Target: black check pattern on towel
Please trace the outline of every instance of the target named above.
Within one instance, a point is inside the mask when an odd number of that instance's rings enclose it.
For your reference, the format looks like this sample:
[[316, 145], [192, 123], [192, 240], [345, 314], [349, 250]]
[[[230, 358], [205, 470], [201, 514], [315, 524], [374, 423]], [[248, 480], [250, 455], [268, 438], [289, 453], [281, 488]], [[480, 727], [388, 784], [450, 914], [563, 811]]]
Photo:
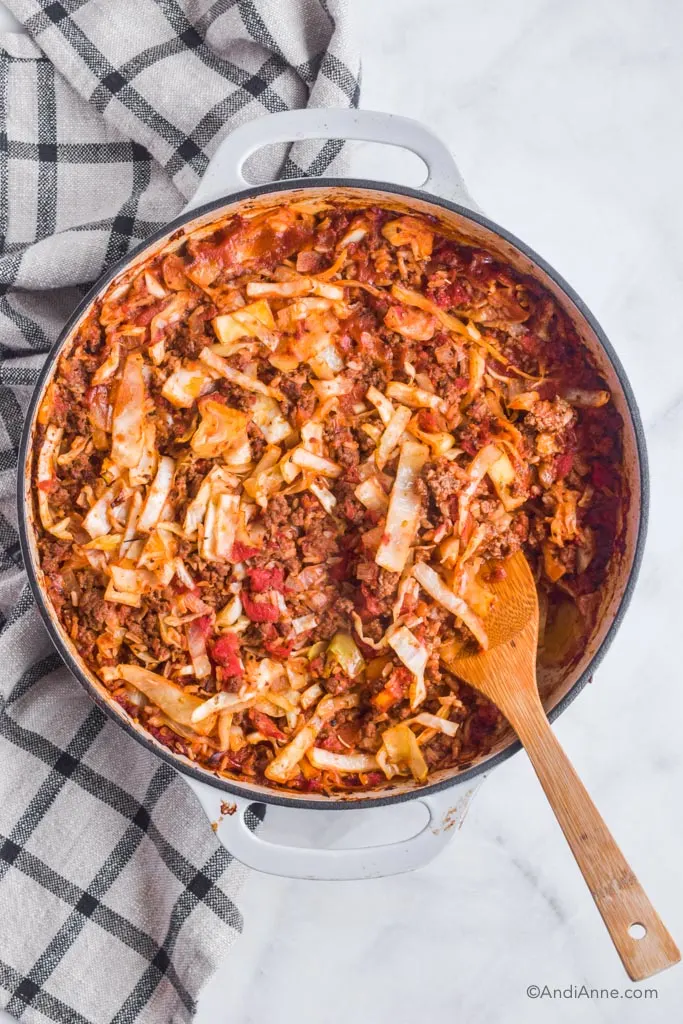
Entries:
[[[25, 412], [45, 357], [74, 306], [101, 272], [178, 212], [195, 189], [216, 147], [231, 128], [250, 118], [298, 106], [357, 105], [359, 72], [342, 0], [4, 0], [27, 29], [28, 37], [0, 35], [0, 667], [0, 1006], [29, 1024], [174, 1024], [192, 1019], [199, 989], [243, 927], [238, 902], [244, 871], [218, 843], [192, 793], [173, 771], [106, 719], [64, 668], [41, 623], [22, 567], [15, 506], [17, 454]], [[272, 148], [254, 157], [247, 169], [259, 179], [344, 171], [340, 141]]]

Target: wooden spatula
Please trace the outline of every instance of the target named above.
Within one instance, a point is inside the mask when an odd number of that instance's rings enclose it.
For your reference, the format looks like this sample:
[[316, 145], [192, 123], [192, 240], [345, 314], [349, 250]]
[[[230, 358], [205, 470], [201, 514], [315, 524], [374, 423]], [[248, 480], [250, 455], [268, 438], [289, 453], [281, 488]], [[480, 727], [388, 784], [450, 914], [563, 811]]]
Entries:
[[490, 649], [471, 656], [460, 656], [453, 646], [445, 645], [440, 653], [444, 663], [453, 673], [488, 697], [505, 716], [523, 744], [629, 976], [636, 982], [680, 962], [680, 953], [626, 861], [550, 727], [538, 694], [536, 675], [539, 609], [535, 583], [527, 560], [520, 551], [505, 563], [506, 578], [493, 585], [497, 597], [486, 623]]

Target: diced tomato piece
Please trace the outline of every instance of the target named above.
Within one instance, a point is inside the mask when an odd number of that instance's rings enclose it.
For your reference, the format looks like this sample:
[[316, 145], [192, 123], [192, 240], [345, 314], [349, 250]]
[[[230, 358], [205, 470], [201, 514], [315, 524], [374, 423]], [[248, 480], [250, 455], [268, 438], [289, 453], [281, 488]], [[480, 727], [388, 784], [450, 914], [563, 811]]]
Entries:
[[436, 432], [439, 428], [435, 411], [431, 409], [421, 409], [418, 414], [418, 424], [421, 430], [429, 432]]
[[382, 690], [371, 698], [372, 703], [381, 711], [386, 711], [406, 698], [409, 692], [412, 678], [411, 674], [405, 667], [397, 667], [392, 673], [387, 682]]
[[131, 321], [139, 326], [147, 326], [151, 321], [164, 307], [168, 303], [164, 298], [156, 303], [146, 306], [131, 314]]
[[331, 565], [328, 571], [329, 578], [340, 583], [349, 577], [349, 570], [350, 552], [347, 551], [342, 554], [340, 560]]
[[256, 593], [260, 593], [270, 590], [275, 590], [282, 591], [284, 586], [283, 571], [281, 567], [277, 566], [270, 569], [264, 568], [250, 568], [247, 570], [250, 582], [251, 590]]
[[613, 475], [610, 467], [598, 462], [593, 465], [591, 473], [591, 481], [596, 488], [601, 489], [611, 487], [613, 480]]
[[287, 659], [290, 655], [294, 645], [294, 641], [278, 641], [271, 640], [263, 642], [264, 649], [275, 658]]
[[556, 457], [555, 462], [556, 479], [561, 480], [568, 475], [572, 468], [574, 459], [573, 453], [568, 452]]
[[518, 344], [527, 354], [534, 356], [538, 355], [543, 343], [539, 337], [531, 332], [527, 332], [518, 339]]
[[43, 480], [38, 483], [38, 489], [48, 493], [54, 490], [57, 485], [57, 479], [53, 477], [48, 480]]
[[69, 405], [59, 390], [55, 389], [53, 401], [53, 417], [56, 421], [61, 423], [65, 415], [68, 411]]
[[203, 637], [205, 639], [211, 634], [213, 626], [213, 618], [209, 615], [204, 615], [194, 620], [193, 624], [195, 628]]
[[285, 741], [286, 737], [269, 716], [252, 708], [248, 713], [250, 719], [257, 730], [265, 736], [281, 741]]
[[325, 665], [325, 660], [322, 656], [318, 656], [311, 661], [309, 665], [309, 672], [314, 677], [322, 677]]
[[231, 677], [241, 675], [244, 670], [239, 657], [239, 641], [237, 636], [232, 633], [226, 633], [219, 638], [211, 647], [211, 655], [215, 663], [221, 667], [223, 676]]
[[470, 260], [469, 270], [468, 276], [479, 282], [488, 284], [498, 276], [499, 268], [495, 262], [493, 256], [485, 250], [473, 250]]
[[362, 582], [359, 596], [359, 614], [362, 621], [367, 622], [381, 615], [383, 610], [382, 606], [366, 584]]
[[468, 301], [468, 293], [464, 286], [454, 281], [452, 284], [436, 289], [432, 292], [433, 299], [439, 307], [446, 309], [459, 306]]
[[251, 547], [239, 541], [235, 541], [232, 548], [230, 561], [235, 563], [244, 561], [258, 554], [259, 549], [255, 547]]
[[342, 743], [338, 736], [334, 732], [330, 732], [324, 739], [318, 741], [317, 745], [326, 750], [338, 753], [344, 753], [348, 752], [348, 748]]
[[105, 431], [109, 428], [109, 388], [105, 383], [88, 389], [85, 396], [88, 409], [88, 419], [93, 426]]
[[254, 622], [276, 622], [279, 617], [279, 611], [277, 607], [269, 601], [260, 601], [252, 600], [243, 589], [241, 596], [241, 600], [247, 616]]
[[364, 786], [368, 788], [376, 786], [385, 781], [385, 776], [382, 772], [370, 771], [372, 772], [363, 773]]

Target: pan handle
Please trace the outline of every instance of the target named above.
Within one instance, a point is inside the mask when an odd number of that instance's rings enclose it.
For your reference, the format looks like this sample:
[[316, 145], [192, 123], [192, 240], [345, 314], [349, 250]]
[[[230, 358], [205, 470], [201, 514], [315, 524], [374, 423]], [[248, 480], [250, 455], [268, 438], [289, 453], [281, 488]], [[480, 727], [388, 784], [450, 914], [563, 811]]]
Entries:
[[[314, 880], [351, 880], [383, 877], [411, 871], [427, 864], [442, 850], [462, 824], [472, 798], [484, 779], [482, 774], [470, 785], [452, 787], [441, 793], [414, 798], [427, 807], [429, 819], [421, 831], [408, 839], [383, 845], [351, 849], [321, 849], [292, 846], [271, 842], [249, 827], [245, 819], [245, 811], [257, 801], [222, 793], [208, 784], [186, 776], [185, 780], [196, 793], [220, 840], [234, 857], [249, 867], [268, 874], [291, 878]], [[312, 816], [320, 812], [310, 810]]]
[[189, 210], [250, 187], [242, 172], [245, 161], [258, 150], [271, 144], [313, 139], [337, 139], [379, 142], [408, 149], [420, 157], [429, 171], [421, 190], [449, 199], [470, 209], [478, 209], [467, 190], [462, 177], [448, 148], [432, 131], [416, 120], [383, 112], [340, 108], [305, 108], [271, 114], [247, 122], [238, 127], [225, 138], [212, 158], [199, 187], [185, 210]]

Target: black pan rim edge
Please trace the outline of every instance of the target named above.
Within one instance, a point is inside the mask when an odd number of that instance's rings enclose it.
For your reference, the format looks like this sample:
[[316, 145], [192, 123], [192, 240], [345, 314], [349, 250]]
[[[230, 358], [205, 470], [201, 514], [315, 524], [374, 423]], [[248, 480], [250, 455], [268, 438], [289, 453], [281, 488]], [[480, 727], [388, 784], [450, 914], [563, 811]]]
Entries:
[[478, 776], [491, 771], [523, 748], [518, 739], [491, 758], [453, 777], [420, 788], [380, 797], [314, 801], [269, 791], [256, 793], [231, 780], [216, 776], [185, 763], [138, 728], [95, 688], [62, 641], [38, 580], [32, 558], [26, 509], [24, 472], [32, 425], [42, 387], [67, 336], [100, 291], [144, 251], [188, 222], [232, 204], [274, 192], [290, 192], [298, 189], [331, 188], [374, 190], [424, 201], [453, 212], [490, 230], [514, 246], [546, 274], [575, 306], [593, 330], [615, 371], [628, 407], [635, 436], [640, 478], [640, 505], [637, 537], [629, 576], [609, 629], [586, 669], [548, 715], [551, 722], [564, 712], [591, 679], [614, 639], [630, 604], [641, 567], [648, 524], [650, 491], [648, 461], [645, 434], [635, 396], [621, 361], [601, 326], [581, 298], [557, 271], [523, 241], [485, 216], [444, 198], [410, 187], [356, 178], [304, 178], [285, 180], [248, 188], [206, 203], [183, 213], [148, 237], [116, 263], [92, 286], [71, 315], [46, 359], [36, 384], [27, 410], [18, 454], [17, 481], [18, 517], [21, 551], [30, 586], [48, 632], [58, 652], [71, 672], [105, 714], [136, 740], [183, 775], [254, 804], [261, 803], [314, 810], [364, 810], [423, 798], [472, 781]]

